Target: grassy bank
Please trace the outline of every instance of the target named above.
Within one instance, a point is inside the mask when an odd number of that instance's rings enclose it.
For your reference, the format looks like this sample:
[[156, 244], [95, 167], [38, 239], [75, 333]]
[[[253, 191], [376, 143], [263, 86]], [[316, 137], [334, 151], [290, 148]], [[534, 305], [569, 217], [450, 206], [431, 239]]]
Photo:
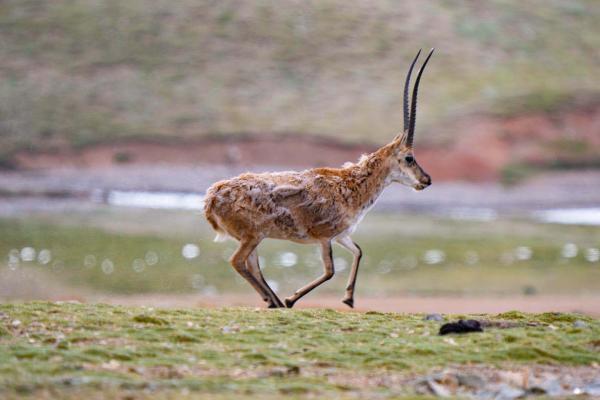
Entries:
[[473, 3], [441, 1], [424, 3], [414, 0], [401, 4], [376, 0], [366, 7], [361, 2], [330, 0], [324, 2], [160, 1], [149, 3], [136, 0], [99, 2], [88, 0], [43, 2], [10, 0], [0, 4], [0, 130], [1, 151], [30, 146], [49, 148], [66, 143], [80, 145], [117, 137], [175, 135], [188, 137], [207, 133], [266, 132], [296, 132], [338, 136], [345, 140], [388, 140], [400, 126], [401, 87], [407, 64], [419, 47], [438, 49], [428, 71], [421, 98], [419, 123], [424, 127], [469, 110], [503, 110], [518, 103], [518, 111], [548, 109], [582, 89], [600, 91], [596, 74], [600, 63], [593, 50], [600, 47], [599, 6], [594, 0], [555, 2], [490, 1], [481, 7]]
[[[583, 366], [600, 362], [600, 355], [593, 350], [600, 332], [600, 321], [568, 313], [529, 315], [514, 312], [477, 318], [485, 320], [503, 321], [511, 326], [507, 329], [489, 328], [483, 333], [448, 338], [437, 336], [440, 322], [423, 321], [423, 316], [375, 313], [342, 313], [329, 310], [287, 310], [223, 309], [219, 310], [191, 309], [170, 310], [62, 303], [0, 304], [0, 393], [5, 396], [26, 395], [45, 397], [48, 392], [57, 397], [100, 390], [104, 393], [177, 396], [200, 395], [235, 395], [245, 397], [288, 395], [295, 397], [310, 395], [333, 396], [389, 397], [413, 392], [410, 379], [436, 369], [452, 366], [480, 365], [492, 367], [547, 364], [570, 366]], [[377, 385], [366, 384], [356, 377], [362, 376], [397, 377]], [[573, 326], [577, 319], [582, 327]], [[446, 316], [450, 319], [467, 316]]]

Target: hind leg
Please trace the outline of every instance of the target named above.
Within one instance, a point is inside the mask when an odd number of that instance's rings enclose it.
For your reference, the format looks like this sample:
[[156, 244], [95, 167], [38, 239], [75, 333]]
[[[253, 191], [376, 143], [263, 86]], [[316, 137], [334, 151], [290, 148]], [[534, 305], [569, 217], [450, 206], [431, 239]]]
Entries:
[[285, 307], [281, 301], [265, 280], [260, 268], [258, 256], [256, 248], [254, 249], [249, 256], [246, 262], [246, 267], [247, 269], [270, 296], [271, 300], [269, 303], [269, 307]]
[[269, 307], [273, 307], [273, 300], [270, 295], [255, 278], [246, 267], [246, 262], [249, 256], [254, 250], [258, 244], [259, 241], [252, 239], [244, 239], [246, 240], [241, 240], [238, 248], [231, 258], [230, 262], [236, 271], [245, 279], [246, 279], [259, 294], [263, 300], [269, 304]]

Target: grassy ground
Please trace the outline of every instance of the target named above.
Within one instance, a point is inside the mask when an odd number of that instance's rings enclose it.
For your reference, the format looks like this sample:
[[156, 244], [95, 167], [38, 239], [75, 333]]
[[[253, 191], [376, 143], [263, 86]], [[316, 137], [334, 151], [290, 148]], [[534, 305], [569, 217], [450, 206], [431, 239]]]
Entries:
[[426, 77], [420, 104], [420, 126], [429, 125], [472, 109], [501, 111], [548, 110], [580, 90], [600, 91], [597, 74], [600, 61], [593, 51], [600, 47], [599, 4], [593, 0], [519, 2], [496, 0], [484, 3], [437, 1], [373, 2], [366, 8], [362, 2], [333, 0], [315, 2], [275, 1], [248, 2], [136, 1], [55, 0], [46, 2], [10, 0], [0, 3], [0, 147], [3, 153], [25, 146], [49, 147], [66, 143], [77, 145], [124, 136], [178, 135], [187, 136], [210, 133], [265, 132], [316, 133], [350, 139], [386, 140], [400, 127], [401, 86], [408, 62], [418, 48], [438, 47]]
[[[287, 395], [292, 396], [385, 398], [413, 392], [410, 380], [430, 371], [446, 367], [476, 365], [492, 367], [538, 365], [589, 366], [600, 361], [600, 355], [597, 351], [600, 321], [582, 316], [567, 314], [550, 314], [529, 315], [513, 312], [476, 318], [509, 322], [512, 327], [508, 329], [488, 328], [486, 332], [449, 338], [437, 336], [440, 322], [424, 321], [422, 315], [338, 312], [330, 310], [265, 310], [236, 308], [219, 310], [191, 309], [169, 310], [81, 304], [40, 303], [0, 304], [0, 394], [4, 397], [27, 395], [38, 398], [106, 394], [139, 397], [155, 395], [171, 398], [208, 395], [218, 398], [234, 395], [245, 398]], [[365, 376], [386, 378], [375, 383], [365, 380]], [[584, 327], [573, 327], [575, 319], [584, 322]], [[452, 315], [449, 319], [466, 316]]]
[[[417, 295], [472, 295], [476, 296], [577, 294], [596, 293], [600, 290], [600, 263], [588, 257], [600, 246], [597, 227], [548, 225], [521, 220], [502, 219], [492, 223], [459, 221], [435, 217], [374, 213], [365, 220], [354, 237], [364, 250], [356, 296]], [[27, 282], [33, 274], [74, 287], [107, 293], [124, 294], [155, 293], [237, 293], [255, 295], [247, 283], [237, 276], [227, 261], [235, 248], [234, 243], [212, 243], [214, 234], [201, 215], [194, 216], [187, 212], [134, 210], [102, 207], [90, 212], [26, 217], [0, 221], [0, 254], [3, 260], [0, 272], [17, 277], [11, 281]], [[315, 247], [280, 241], [265, 241], [259, 248], [263, 270], [278, 292], [285, 296], [322, 273], [322, 263]], [[346, 251], [336, 246], [334, 254], [337, 273], [335, 278], [318, 289], [319, 293], [342, 295], [351, 260]], [[199, 256], [188, 260], [181, 255], [186, 243], [198, 246]], [[33, 261], [25, 261], [20, 253], [26, 246], [36, 250]], [[40, 251], [48, 249], [52, 258], [44, 261]], [[17, 263], [10, 264], [11, 256]]]

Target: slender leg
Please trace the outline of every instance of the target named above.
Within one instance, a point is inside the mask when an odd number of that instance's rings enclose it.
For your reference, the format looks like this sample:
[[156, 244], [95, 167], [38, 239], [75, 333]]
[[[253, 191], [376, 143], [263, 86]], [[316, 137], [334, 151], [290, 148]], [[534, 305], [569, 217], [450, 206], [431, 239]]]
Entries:
[[284, 300], [285, 304], [288, 308], [292, 308], [295, 302], [315, 288], [334, 276], [334, 268], [332, 254], [331, 242], [328, 240], [321, 243], [322, 258], [324, 265], [324, 274], [312, 282], [299, 289], [291, 296]]
[[340, 245], [350, 251], [354, 255], [351, 271], [349, 276], [345, 295], [342, 302], [353, 308], [354, 304], [354, 292], [357, 276], [359, 265], [362, 255], [362, 250], [357, 244], [353, 242], [349, 236], [344, 236], [336, 240]]
[[278, 297], [265, 280], [260, 268], [258, 256], [256, 248], [250, 254], [246, 262], [246, 267], [248, 271], [252, 274], [255, 279], [269, 295], [271, 299], [270, 304], [274, 304], [278, 307], [284, 307], [284, 305]]
[[241, 240], [238, 248], [231, 258], [230, 262], [236, 271], [253, 286], [265, 302], [269, 303], [269, 307], [272, 307], [272, 300], [268, 294], [256, 280], [252, 274], [247, 270], [245, 264], [248, 257], [258, 244], [257, 240]]

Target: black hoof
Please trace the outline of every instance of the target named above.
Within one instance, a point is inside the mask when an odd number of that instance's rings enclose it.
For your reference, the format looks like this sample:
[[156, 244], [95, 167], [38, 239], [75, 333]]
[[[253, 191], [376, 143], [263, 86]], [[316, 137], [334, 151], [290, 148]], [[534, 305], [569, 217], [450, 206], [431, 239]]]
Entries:
[[268, 308], [270, 309], [273, 308], [277, 308], [279, 307], [275, 304], [272, 303], [268, 304]]
[[275, 301], [275, 305], [280, 308], [285, 308], [285, 305], [281, 302], [282, 301], [278, 299], [280, 298], [276, 298]]
[[352, 298], [348, 298], [350, 299], [343, 299], [342, 302], [350, 307], [350, 308], [354, 308], [354, 302]]
[[285, 302], [285, 306], [288, 308], [292, 308], [295, 302], [288, 299], [285, 299], [284, 302]]

